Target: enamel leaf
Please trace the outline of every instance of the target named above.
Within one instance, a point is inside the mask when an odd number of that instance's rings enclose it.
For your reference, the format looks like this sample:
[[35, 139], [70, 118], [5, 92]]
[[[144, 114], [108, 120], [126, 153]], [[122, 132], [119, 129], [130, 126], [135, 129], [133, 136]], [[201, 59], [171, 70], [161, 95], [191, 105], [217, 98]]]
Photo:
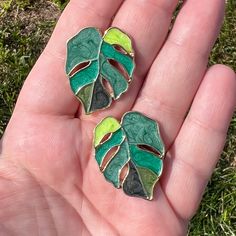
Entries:
[[[118, 121], [113, 118], [109, 117], [102, 120], [95, 129], [94, 138], [95, 154], [95, 158], [106, 179], [110, 182], [117, 188], [122, 187], [124, 192], [128, 195], [139, 197], [150, 200], [153, 198], [153, 190], [156, 183], [161, 175], [163, 167], [163, 160], [165, 152], [164, 145], [160, 135], [158, 124], [153, 120], [137, 112], [128, 112], [123, 116], [120, 126]], [[112, 155], [109, 160], [105, 159], [107, 155], [114, 147], [116, 150]], [[127, 166], [127, 172], [122, 178], [121, 173]], [[111, 135], [104, 141], [101, 141], [107, 134]]]
[[[131, 81], [135, 65], [132, 45], [131, 40], [124, 32], [116, 28], [109, 28], [105, 33], [103, 37], [97, 28], [90, 27], [82, 30], [75, 36], [68, 41], [67, 48], [66, 72], [68, 77], [69, 77], [71, 89], [76, 96], [82, 103], [87, 114], [110, 106], [112, 99], [116, 100], [125, 92], [126, 92]], [[106, 83], [108, 84], [106, 88]]]

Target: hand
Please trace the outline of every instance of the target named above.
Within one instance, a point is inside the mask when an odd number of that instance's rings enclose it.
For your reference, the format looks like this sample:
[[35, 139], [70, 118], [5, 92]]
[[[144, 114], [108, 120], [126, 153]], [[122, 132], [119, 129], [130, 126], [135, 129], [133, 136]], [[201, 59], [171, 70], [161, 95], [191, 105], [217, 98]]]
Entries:
[[[184, 235], [189, 221], [197, 209], [204, 190], [224, 145], [227, 129], [235, 106], [236, 84], [234, 72], [226, 66], [216, 65], [207, 69], [208, 56], [219, 31], [223, 16], [224, 0], [186, 1], [178, 16], [170, 35], [166, 38], [173, 12], [177, 4], [178, 0], [128, 0], [123, 2], [119, 0], [71, 0], [60, 19], [49, 43], [28, 77], [22, 89], [13, 114], [3, 138], [0, 165], [0, 227], [1, 235], [162, 235]], [[95, 161], [92, 146], [92, 132], [97, 122], [108, 115], [119, 118], [128, 110], [139, 111], [158, 121], [160, 125], [167, 151], [164, 167], [164, 173], [155, 189], [155, 198], [151, 202], [136, 198], [129, 197], [106, 182]], [[66, 41], [85, 26], [96, 26], [104, 31], [110, 24], [114, 14], [112, 25], [119, 27], [133, 37], [136, 50], [136, 69], [133, 83], [127, 93], [107, 110], [87, 116], [82, 112], [81, 106], [70, 90], [68, 81], [64, 72]]]

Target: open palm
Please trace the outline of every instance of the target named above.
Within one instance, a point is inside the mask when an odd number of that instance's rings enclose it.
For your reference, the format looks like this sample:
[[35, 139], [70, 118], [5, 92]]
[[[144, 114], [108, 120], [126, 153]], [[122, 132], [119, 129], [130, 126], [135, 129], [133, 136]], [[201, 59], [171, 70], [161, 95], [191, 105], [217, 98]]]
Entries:
[[[0, 163], [0, 235], [161, 235], [184, 235], [189, 221], [198, 207], [202, 194], [223, 147], [228, 126], [234, 109], [236, 88], [235, 75], [232, 70], [222, 65], [216, 65], [207, 70], [208, 55], [217, 36], [224, 13], [224, 0], [186, 1], [177, 18], [170, 35], [166, 37], [177, 0], [115, 0], [71, 0], [59, 21], [49, 43], [25, 82], [12, 117], [2, 140], [2, 149]], [[159, 122], [167, 151], [164, 167], [164, 173], [155, 189], [155, 199], [151, 201], [129, 197], [105, 181], [96, 164], [92, 147], [92, 133], [97, 122], [109, 114], [119, 119], [128, 110], [139, 111]], [[77, 100], [70, 90], [68, 81], [64, 72], [66, 41], [83, 27], [92, 26], [105, 30], [110, 25], [117, 26], [133, 37], [136, 50], [136, 69], [133, 82], [128, 92], [118, 101], [113, 103], [110, 109], [86, 116]]]

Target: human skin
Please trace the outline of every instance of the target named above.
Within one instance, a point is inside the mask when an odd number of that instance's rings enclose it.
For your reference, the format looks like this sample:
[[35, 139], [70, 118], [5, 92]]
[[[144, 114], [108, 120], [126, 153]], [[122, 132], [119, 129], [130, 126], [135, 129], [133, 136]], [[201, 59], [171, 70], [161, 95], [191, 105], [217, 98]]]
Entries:
[[[1, 141], [0, 176], [0, 235], [97, 235], [159, 235], [164, 236], [185, 235], [189, 221], [198, 208], [203, 192], [223, 148], [227, 131], [236, 104], [236, 86], [235, 73], [229, 68], [223, 65], [217, 65], [207, 68], [208, 56], [220, 29], [224, 13], [224, 0], [187, 0], [178, 16], [171, 33], [167, 36], [173, 12], [177, 4], [178, 0], [96, 0], [71, 0], [61, 17], [47, 46], [26, 80], [20, 94], [13, 114]], [[130, 197], [106, 182], [96, 163], [92, 146], [92, 134], [96, 123], [106, 116], [111, 115], [119, 119], [128, 110], [139, 111], [159, 122], [161, 131], [167, 150], [163, 174], [155, 189], [155, 199], [151, 201]], [[136, 51], [136, 68], [133, 82], [127, 93], [118, 101], [113, 103], [109, 109], [89, 115], [85, 115], [80, 104], [71, 91], [64, 70], [66, 54], [66, 41], [84, 27], [93, 26], [104, 30], [113, 25], [120, 28], [133, 37]]]

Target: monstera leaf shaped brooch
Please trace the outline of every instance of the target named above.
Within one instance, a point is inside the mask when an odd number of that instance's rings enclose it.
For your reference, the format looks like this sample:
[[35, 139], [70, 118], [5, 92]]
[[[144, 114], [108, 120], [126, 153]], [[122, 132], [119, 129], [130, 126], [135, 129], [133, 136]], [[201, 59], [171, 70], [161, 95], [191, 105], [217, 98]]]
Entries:
[[102, 120], [96, 127], [94, 133], [95, 158], [106, 180], [112, 183], [117, 188], [122, 188], [125, 193], [130, 196], [140, 197], [148, 200], [152, 200], [154, 187], [162, 173], [165, 151], [164, 144], [160, 135], [158, 123], [138, 112], [128, 112], [124, 114], [120, 124], [114, 117], [108, 117]]
[[67, 47], [66, 73], [69, 78], [71, 88], [73, 92], [83, 105], [86, 114], [88, 114], [98, 110], [108, 108], [111, 104], [113, 99], [116, 100], [125, 92], [126, 92], [132, 79], [133, 72], [135, 67], [134, 54], [130, 37], [119, 29], [114, 27], [108, 29], [103, 36], [97, 28], [91, 27], [83, 29], [76, 35], [67, 42]]

